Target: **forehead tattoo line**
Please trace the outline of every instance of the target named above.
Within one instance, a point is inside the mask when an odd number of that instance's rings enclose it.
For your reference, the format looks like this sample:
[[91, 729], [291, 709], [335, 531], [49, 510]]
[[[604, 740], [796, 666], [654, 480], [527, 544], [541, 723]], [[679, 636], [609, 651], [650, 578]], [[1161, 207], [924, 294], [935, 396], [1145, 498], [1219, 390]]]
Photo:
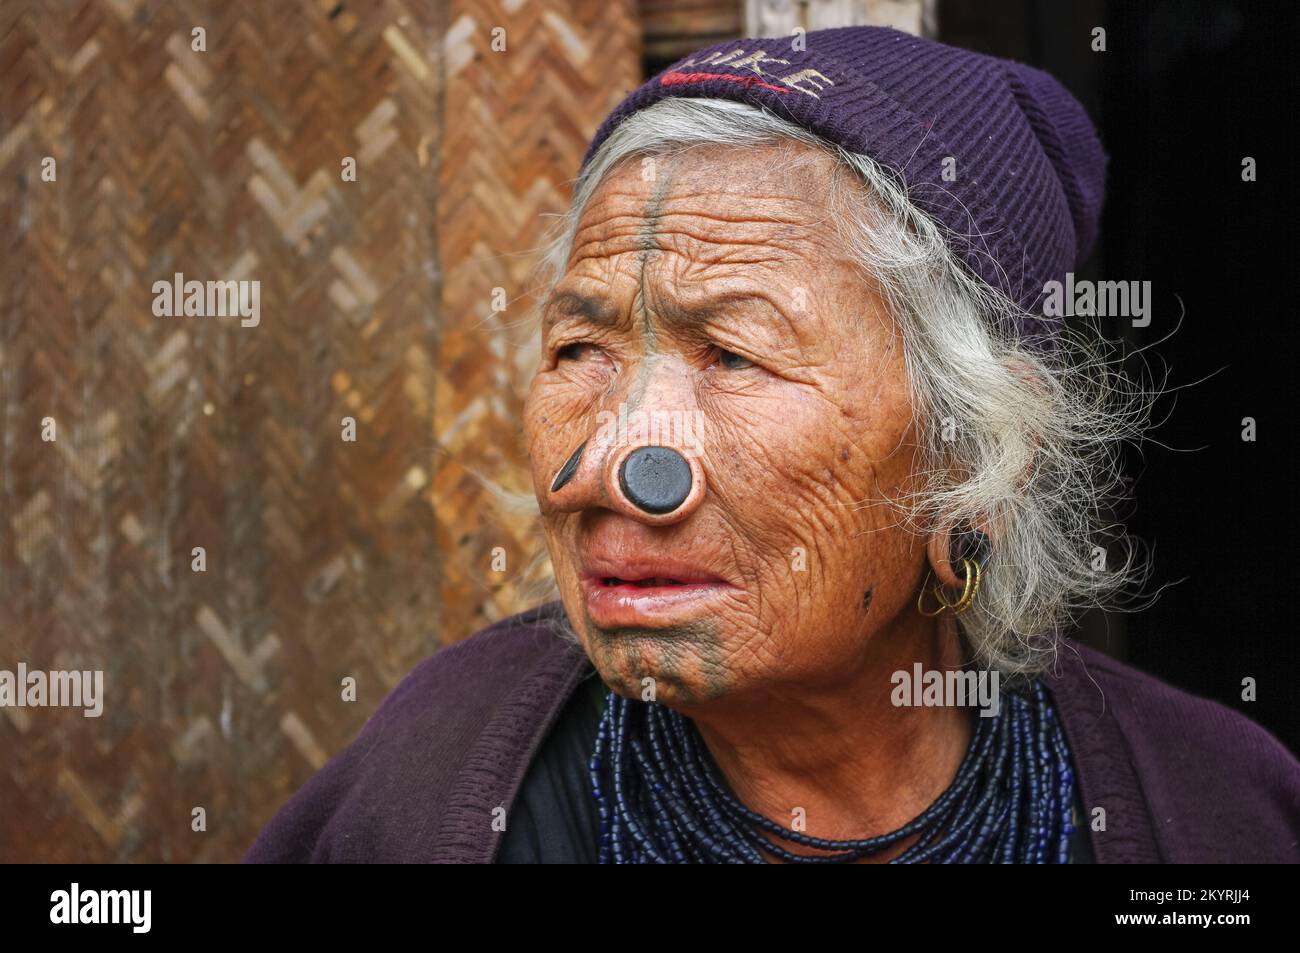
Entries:
[[639, 365], [636, 378], [631, 382], [627, 399], [629, 414], [637, 411], [648, 387], [651, 367], [656, 363], [652, 358], [658, 349], [657, 342], [646, 303], [646, 281], [648, 265], [655, 254], [663, 250], [658, 241], [658, 227], [664, 213], [665, 197], [672, 184], [673, 176], [668, 168], [655, 178], [653, 190], [648, 198], [643, 212], [644, 224], [639, 231], [638, 242], [640, 249], [637, 299], [640, 303], [643, 332], [648, 360]]
[[638, 279], [640, 287], [639, 297], [641, 304], [643, 327], [649, 350], [654, 347], [655, 340], [649, 317], [648, 309], [645, 305], [646, 286], [646, 274], [649, 264], [656, 252], [662, 251], [658, 238], [659, 225], [664, 214], [667, 193], [673, 182], [672, 168], [670, 167], [657, 177], [643, 213], [644, 225], [639, 233], [640, 259], [640, 266]]

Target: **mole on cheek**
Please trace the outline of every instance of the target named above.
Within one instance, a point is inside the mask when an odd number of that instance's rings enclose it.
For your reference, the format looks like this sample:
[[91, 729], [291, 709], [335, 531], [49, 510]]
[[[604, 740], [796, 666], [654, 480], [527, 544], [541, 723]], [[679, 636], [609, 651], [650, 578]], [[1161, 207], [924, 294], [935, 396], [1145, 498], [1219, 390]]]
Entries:
[[872, 599], [873, 591], [869, 589], [865, 591], [863, 598], [862, 605], [864, 611], [869, 609]]

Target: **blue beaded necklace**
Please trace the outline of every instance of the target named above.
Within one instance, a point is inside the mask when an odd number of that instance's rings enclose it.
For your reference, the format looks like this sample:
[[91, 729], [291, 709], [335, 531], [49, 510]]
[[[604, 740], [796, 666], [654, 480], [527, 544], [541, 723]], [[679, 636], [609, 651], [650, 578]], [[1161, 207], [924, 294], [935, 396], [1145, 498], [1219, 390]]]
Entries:
[[[1027, 690], [1004, 692], [999, 714], [981, 719], [952, 784], [920, 816], [893, 832], [862, 840], [827, 840], [792, 831], [746, 808], [727, 787], [692, 721], [663, 705], [629, 700], [609, 692], [589, 768], [600, 821], [599, 863], [767, 863], [759, 848], [788, 863], [842, 863], [871, 856], [910, 836], [920, 837], [891, 863], [1067, 863], [1073, 824], [1074, 776], [1064, 735], [1046, 690], [1035, 680]], [[834, 853], [812, 856], [793, 853], [767, 836]]]

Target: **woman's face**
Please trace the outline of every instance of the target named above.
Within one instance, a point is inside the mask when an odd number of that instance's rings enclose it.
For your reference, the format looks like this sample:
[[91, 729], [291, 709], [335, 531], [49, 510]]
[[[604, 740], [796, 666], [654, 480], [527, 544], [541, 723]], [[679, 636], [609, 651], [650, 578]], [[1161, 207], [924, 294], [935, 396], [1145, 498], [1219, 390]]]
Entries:
[[[710, 147], [677, 158], [627, 162], [605, 181], [584, 212], [565, 272], [543, 310], [542, 359], [525, 404], [524, 426], [549, 549], [565, 609], [600, 676], [618, 693], [641, 698], [653, 678], [654, 699], [683, 709], [724, 699], [758, 699], [842, 678], [863, 662], [874, 638], [910, 608], [924, 568], [924, 543], [899, 525], [899, 512], [884, 503], [907, 489], [913, 466], [911, 414], [900, 335], [881, 300], [840, 249], [827, 204], [832, 160], [802, 147], [773, 146], [742, 151]], [[702, 489], [668, 515], [644, 513], [621, 492], [617, 469], [621, 450], [648, 443], [670, 446], [691, 461]], [[568, 482], [552, 493], [556, 474], [585, 441], [579, 465]]]

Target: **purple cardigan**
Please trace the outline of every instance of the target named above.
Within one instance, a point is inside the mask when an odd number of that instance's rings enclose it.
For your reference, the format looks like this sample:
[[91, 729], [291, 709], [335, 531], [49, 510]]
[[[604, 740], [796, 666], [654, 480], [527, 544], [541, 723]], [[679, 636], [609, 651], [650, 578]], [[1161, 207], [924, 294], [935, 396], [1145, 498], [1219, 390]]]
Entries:
[[[300, 789], [271, 820], [242, 859], [246, 862], [493, 862], [501, 837], [492, 827], [494, 808], [510, 808], [530, 763], [572, 691], [592, 667], [583, 651], [556, 636], [545, 623], [563, 608], [556, 601], [503, 620], [425, 659], [386, 697], [355, 738]], [[1106, 830], [1089, 834], [1098, 863], [1175, 862], [1300, 862], [1300, 764], [1277, 739], [1249, 719], [1217, 703], [1186, 694], [1082, 645], [1062, 650], [1057, 674], [1046, 681], [1059, 711], [1076, 764], [1083, 802], [1089, 815], [1104, 807]]]

